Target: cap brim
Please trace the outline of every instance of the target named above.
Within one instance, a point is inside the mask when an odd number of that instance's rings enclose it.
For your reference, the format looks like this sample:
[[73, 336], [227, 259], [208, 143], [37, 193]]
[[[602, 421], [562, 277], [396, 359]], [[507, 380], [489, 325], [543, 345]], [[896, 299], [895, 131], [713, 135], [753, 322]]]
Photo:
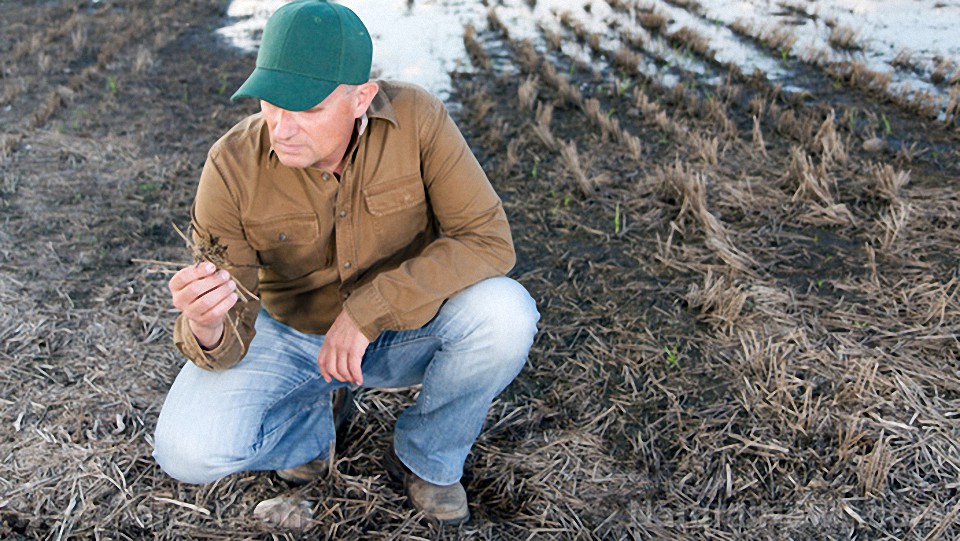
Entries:
[[309, 109], [320, 103], [339, 86], [337, 82], [322, 80], [294, 74], [257, 67], [231, 98], [231, 100], [246, 97], [251, 97], [263, 100], [283, 109], [293, 111], [301, 111]]

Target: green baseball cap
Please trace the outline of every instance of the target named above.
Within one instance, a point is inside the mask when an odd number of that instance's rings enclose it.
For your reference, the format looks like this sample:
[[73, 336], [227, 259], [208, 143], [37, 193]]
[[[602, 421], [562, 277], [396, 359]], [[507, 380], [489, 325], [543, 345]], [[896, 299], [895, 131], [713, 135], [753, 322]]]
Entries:
[[320, 0], [298, 0], [284, 5], [272, 14], [265, 25], [254, 71], [231, 98], [252, 97], [264, 100], [280, 108], [293, 111], [307, 110], [320, 103], [340, 84], [360, 85], [369, 80], [372, 58], [372, 41], [366, 28], [354, 12], [342, 5]]

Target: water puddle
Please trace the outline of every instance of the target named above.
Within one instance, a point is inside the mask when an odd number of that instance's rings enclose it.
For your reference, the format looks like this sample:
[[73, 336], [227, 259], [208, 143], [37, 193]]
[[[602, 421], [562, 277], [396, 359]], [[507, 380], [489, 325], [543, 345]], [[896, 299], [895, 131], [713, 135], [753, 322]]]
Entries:
[[[339, 2], [355, 11], [367, 27], [374, 41], [374, 76], [378, 78], [397, 79], [416, 83], [444, 97], [449, 91], [450, 82], [448, 74], [452, 71], [469, 68], [469, 63], [463, 43], [463, 29], [465, 22], [481, 20], [485, 15], [482, 5], [473, 0], [445, 1], [368, 0]], [[258, 46], [263, 27], [270, 14], [286, 2], [278, 0], [234, 0], [228, 9], [228, 16], [238, 19], [233, 24], [217, 31], [235, 46], [254, 52]]]
[[[960, 70], [960, 43], [956, 30], [960, 25], [960, 0], [781, 0], [777, 2], [754, 0], [698, 0], [703, 21], [729, 25], [739, 20], [755, 27], [765, 29], [785, 28], [797, 39], [793, 50], [799, 54], [811, 50], [826, 51], [830, 61], [859, 61], [872, 71], [889, 74], [892, 78], [891, 89], [895, 92], [925, 91], [935, 95], [942, 95], [943, 91], [930, 82], [931, 75], [939, 69], [945, 70], [948, 77]], [[844, 49], [831, 45], [831, 41], [843, 41], [847, 37], [854, 48]]]
[[[944, 95], [943, 87], [930, 82], [938, 69], [948, 77], [960, 72], [960, 43], [954, 30], [960, 26], [960, 0], [683, 0], [640, 0], [638, 5], [645, 9], [652, 7], [669, 18], [667, 34], [686, 26], [708, 39], [718, 61], [739, 66], [746, 74], [759, 70], [789, 88], [791, 73], [787, 63], [734, 33], [729, 26], [742, 23], [759, 30], [784, 28], [796, 38], [793, 56], [811, 50], [823, 50], [830, 60], [857, 60], [873, 71], [891, 74], [893, 91], [925, 91], [935, 95]], [[341, 0], [343, 4], [357, 12], [374, 37], [374, 76], [414, 82], [446, 98], [450, 90], [449, 72], [471, 70], [463, 42], [463, 26], [470, 22], [480, 29], [486, 27], [487, 7], [477, 0]], [[502, 0], [495, 10], [513, 37], [543, 45], [541, 26], [560, 31], [560, 14], [570, 12], [591, 32], [604, 36], [600, 46], [613, 51], [621, 46], [615, 28], [650, 37], [627, 11], [613, 9], [606, 0]], [[285, 0], [234, 0], [227, 11], [234, 23], [217, 31], [234, 45], [248, 51], [256, 50], [265, 21]], [[695, 73], [710, 73], [701, 60], [670, 47], [660, 37], [648, 40], [653, 54], [673, 66]], [[571, 40], [564, 44], [564, 54], [596, 65], [585, 47]], [[847, 33], [856, 48], [845, 50], [831, 46], [831, 34]], [[653, 62], [640, 67], [648, 75], [659, 70]]]

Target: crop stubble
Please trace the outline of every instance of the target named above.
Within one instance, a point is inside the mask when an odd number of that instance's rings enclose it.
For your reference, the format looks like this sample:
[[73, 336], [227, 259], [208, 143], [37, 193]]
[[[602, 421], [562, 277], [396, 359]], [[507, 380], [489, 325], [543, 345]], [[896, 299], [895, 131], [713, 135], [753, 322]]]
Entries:
[[[149, 459], [152, 427], [165, 390], [181, 364], [169, 344], [170, 311], [162, 279], [131, 259], [181, 260], [185, 253], [169, 222], [186, 223], [193, 189], [207, 146], [242, 114], [221, 90], [242, 81], [252, 62], [215, 48], [209, 35], [221, 12], [203, 2], [136, 2], [11, 7], [11, 23], [3, 35], [5, 127], [3, 131], [0, 248], [0, 457], [0, 538], [260, 538], [266, 534], [250, 516], [256, 502], [285, 492], [309, 499], [315, 513], [306, 535], [344, 539], [407, 537], [783, 539], [838, 538], [950, 539], [957, 536], [960, 380], [958, 376], [957, 178], [957, 133], [954, 115], [934, 120], [917, 105], [883, 97], [852, 68], [787, 56], [811, 91], [801, 96], [717, 61], [692, 29], [671, 32], [654, 6], [609, 3], [633, 14], [631, 26], [611, 29], [616, 47], [585, 28], [577, 11], [562, 15], [535, 41], [516, 40], [493, 10], [488, 25], [465, 34], [476, 73], [454, 79], [453, 98], [465, 105], [457, 118], [504, 199], [520, 253], [515, 275], [537, 298], [544, 320], [527, 369], [499, 400], [469, 462], [465, 480], [474, 505], [474, 522], [460, 531], [438, 532], [418, 523], [395, 486], [385, 482], [378, 462], [397, 414], [417, 390], [359, 393], [360, 418], [351, 426], [329, 479], [293, 490], [268, 473], [238, 474], [206, 487], [183, 486], [165, 477]], [[703, 64], [711, 79], [665, 63], [671, 47]], [[677, 78], [678, 84], [639, 68], [641, 61]]]

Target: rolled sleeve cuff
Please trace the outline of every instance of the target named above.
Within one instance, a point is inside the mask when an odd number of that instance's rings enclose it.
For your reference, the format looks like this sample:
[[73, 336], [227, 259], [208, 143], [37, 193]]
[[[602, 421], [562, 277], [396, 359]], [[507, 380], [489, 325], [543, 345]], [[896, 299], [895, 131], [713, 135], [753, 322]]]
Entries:
[[373, 284], [368, 284], [355, 290], [344, 304], [344, 309], [358, 326], [365, 337], [372, 342], [380, 335], [383, 330], [400, 328], [400, 321], [396, 314], [391, 310], [390, 306]]
[[211, 350], [206, 350], [201, 347], [189, 326], [185, 317], [180, 315], [175, 322], [173, 339], [176, 347], [185, 357], [202, 369], [213, 371], [226, 369], [236, 363], [243, 355], [242, 344], [237, 340], [225, 335], [218, 346]]

